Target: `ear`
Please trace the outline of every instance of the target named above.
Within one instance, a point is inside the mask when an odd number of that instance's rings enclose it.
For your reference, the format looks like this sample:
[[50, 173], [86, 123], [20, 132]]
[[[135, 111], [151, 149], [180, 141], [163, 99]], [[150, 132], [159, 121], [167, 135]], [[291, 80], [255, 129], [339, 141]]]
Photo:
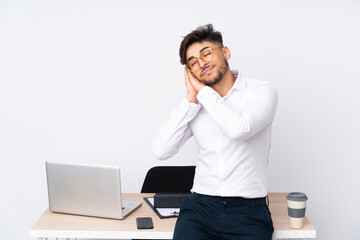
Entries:
[[228, 61], [231, 57], [231, 54], [229, 48], [226, 46], [224, 46], [223, 51], [225, 57]]

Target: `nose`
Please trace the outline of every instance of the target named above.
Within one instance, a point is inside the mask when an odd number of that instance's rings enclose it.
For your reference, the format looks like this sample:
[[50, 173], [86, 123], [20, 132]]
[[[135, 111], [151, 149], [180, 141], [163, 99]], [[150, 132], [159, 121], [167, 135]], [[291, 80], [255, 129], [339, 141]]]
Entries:
[[203, 59], [199, 59], [199, 64], [200, 68], [202, 68], [209, 62], [205, 61], [201, 60]]

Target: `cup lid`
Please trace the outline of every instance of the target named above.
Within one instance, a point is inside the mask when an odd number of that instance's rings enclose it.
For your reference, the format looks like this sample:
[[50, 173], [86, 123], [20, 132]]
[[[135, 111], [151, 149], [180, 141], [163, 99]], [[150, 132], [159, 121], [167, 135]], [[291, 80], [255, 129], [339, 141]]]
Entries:
[[292, 192], [288, 193], [288, 194], [286, 198], [287, 200], [296, 201], [303, 201], [308, 200], [308, 198], [305, 193], [299, 192]]

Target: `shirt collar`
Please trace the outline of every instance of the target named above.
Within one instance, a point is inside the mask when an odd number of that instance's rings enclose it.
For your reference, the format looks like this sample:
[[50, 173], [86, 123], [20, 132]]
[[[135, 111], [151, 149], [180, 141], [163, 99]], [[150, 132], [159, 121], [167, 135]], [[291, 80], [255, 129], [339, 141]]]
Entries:
[[231, 94], [233, 91], [237, 90], [241, 91], [245, 89], [245, 84], [241, 74], [238, 70], [231, 70], [232, 75], [235, 79], [234, 85], [232, 87], [229, 91], [227, 95]]

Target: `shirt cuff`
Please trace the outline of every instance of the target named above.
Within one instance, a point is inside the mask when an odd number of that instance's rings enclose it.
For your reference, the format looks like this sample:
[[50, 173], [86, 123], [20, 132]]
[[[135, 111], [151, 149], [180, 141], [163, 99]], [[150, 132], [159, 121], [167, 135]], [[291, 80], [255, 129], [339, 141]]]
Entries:
[[185, 114], [190, 116], [195, 117], [197, 113], [201, 107], [201, 106], [202, 105], [190, 102], [189, 101], [186, 97], [181, 101], [179, 108], [183, 109], [183, 110]]
[[202, 104], [204, 104], [204, 103], [208, 97], [214, 94], [218, 94], [214, 89], [208, 86], [203, 87], [198, 93], [197, 96], [198, 101]]

